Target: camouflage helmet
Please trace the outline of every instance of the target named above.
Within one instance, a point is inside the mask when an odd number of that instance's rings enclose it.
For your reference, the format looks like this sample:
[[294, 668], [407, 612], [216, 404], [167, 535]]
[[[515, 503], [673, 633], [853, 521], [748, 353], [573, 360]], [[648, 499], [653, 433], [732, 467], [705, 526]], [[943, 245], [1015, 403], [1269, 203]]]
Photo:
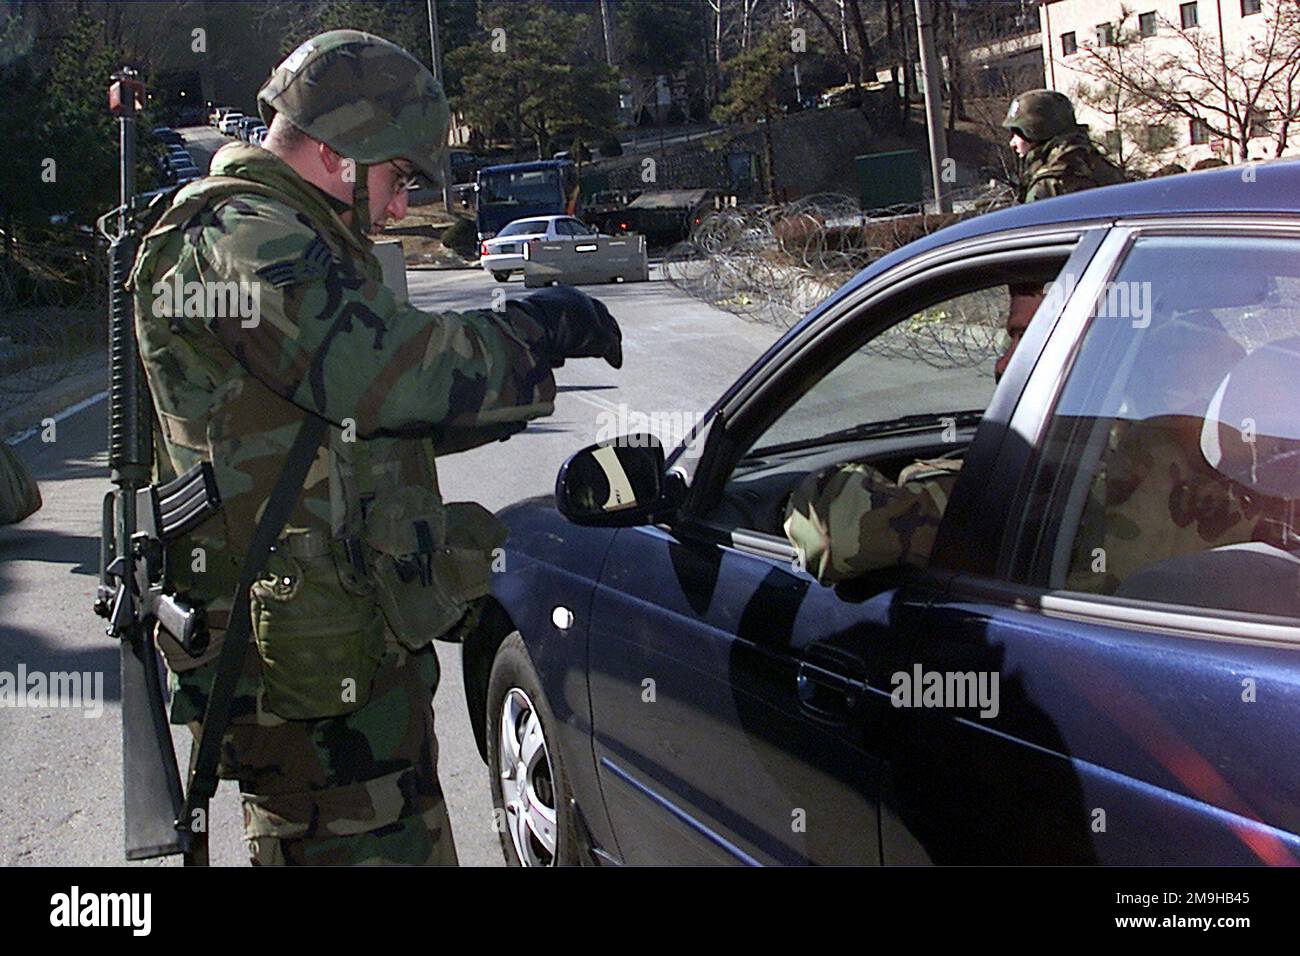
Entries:
[[1070, 98], [1056, 91], [1044, 89], [1036, 89], [1022, 93], [1012, 101], [1002, 126], [1017, 132], [1025, 139], [1032, 142], [1042, 142], [1079, 128]]
[[401, 158], [409, 160], [429, 182], [439, 181], [439, 157], [446, 145], [450, 116], [444, 92], [429, 70], [408, 52], [382, 37], [354, 30], [334, 30], [317, 35], [301, 44], [278, 65], [258, 93], [259, 114], [268, 127], [277, 113], [282, 113], [296, 127], [358, 165], [355, 204], [361, 223], [368, 221], [364, 167]]

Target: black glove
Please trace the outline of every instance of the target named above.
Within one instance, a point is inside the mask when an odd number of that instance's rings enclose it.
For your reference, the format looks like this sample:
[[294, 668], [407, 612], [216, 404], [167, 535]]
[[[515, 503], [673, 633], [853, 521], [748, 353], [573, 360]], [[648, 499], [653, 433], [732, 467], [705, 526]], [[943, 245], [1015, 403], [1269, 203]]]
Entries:
[[603, 357], [614, 369], [622, 366], [621, 331], [616, 321], [602, 302], [571, 286], [552, 286], [511, 303], [524, 311], [540, 329], [540, 339], [536, 344], [548, 357], [554, 367], [561, 367], [566, 358]]

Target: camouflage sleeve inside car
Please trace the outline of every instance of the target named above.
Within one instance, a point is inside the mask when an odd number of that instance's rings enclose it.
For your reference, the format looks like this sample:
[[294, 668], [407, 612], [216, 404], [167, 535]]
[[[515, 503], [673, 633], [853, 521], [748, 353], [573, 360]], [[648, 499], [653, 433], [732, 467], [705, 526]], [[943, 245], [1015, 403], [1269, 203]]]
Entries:
[[244, 367], [278, 394], [342, 427], [351, 419], [362, 437], [378, 432], [419, 432], [433, 426], [472, 428], [522, 421], [552, 412], [555, 386], [547, 361], [534, 355], [526, 318], [519, 310], [430, 313], [399, 303], [383, 284], [338, 259], [306, 219], [284, 204], [265, 197], [241, 196], [219, 204], [209, 213], [196, 217], [189, 227], [198, 269], [206, 282], [255, 278], [258, 319], [207, 317], [207, 326]]
[[822, 583], [830, 584], [899, 565], [923, 566], [927, 563], [948, 498], [958, 473], [931, 469], [924, 476], [896, 483], [868, 464], [848, 463], [806, 476], [794, 490], [787, 505], [784, 529], [804, 568]]

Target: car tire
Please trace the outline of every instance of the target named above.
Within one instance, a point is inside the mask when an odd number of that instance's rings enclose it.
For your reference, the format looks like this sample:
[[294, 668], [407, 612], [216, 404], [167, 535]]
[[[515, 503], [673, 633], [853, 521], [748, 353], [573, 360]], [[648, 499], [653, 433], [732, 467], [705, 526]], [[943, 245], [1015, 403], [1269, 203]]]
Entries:
[[[507, 866], [575, 865], [579, 863], [578, 832], [573, 816], [570, 785], [556, 741], [556, 723], [521, 635], [516, 630], [503, 641], [493, 661], [486, 702], [487, 754], [496, 824]], [[527, 752], [530, 736], [536, 734], [531, 751]]]
[[496, 281], [504, 283], [509, 281], [510, 273], [505, 271], [495, 271], [491, 274]]

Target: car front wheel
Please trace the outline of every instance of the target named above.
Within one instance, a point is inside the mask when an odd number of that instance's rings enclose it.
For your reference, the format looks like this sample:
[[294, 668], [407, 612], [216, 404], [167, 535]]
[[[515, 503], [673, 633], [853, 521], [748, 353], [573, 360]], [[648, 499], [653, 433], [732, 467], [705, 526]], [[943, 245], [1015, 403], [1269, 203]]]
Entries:
[[509, 281], [510, 275], [509, 271], [493, 271], [492, 274], [496, 281], [504, 283]]
[[541, 684], [520, 634], [516, 631], [503, 642], [496, 655], [489, 680], [487, 700], [488, 755], [495, 819], [508, 866], [548, 866], [578, 863], [577, 833], [570, 809], [570, 789], [554, 734], [555, 721], [543, 694]]

